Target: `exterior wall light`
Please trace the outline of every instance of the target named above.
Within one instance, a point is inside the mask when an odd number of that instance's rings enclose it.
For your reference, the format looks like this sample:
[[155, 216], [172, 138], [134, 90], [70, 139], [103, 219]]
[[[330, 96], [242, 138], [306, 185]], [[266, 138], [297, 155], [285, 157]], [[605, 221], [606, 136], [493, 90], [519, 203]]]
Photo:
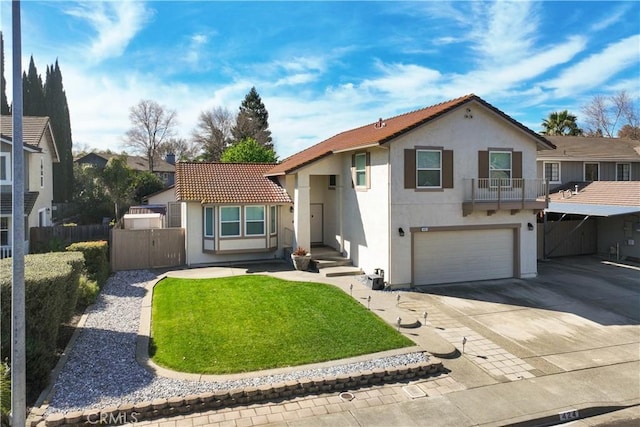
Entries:
[[404, 237], [405, 233], [402, 227], [399, 227], [398, 231], [400, 236], [403, 237]]
[[527, 226], [529, 231], [533, 231], [534, 229], [534, 227], [532, 223], [528, 223]]

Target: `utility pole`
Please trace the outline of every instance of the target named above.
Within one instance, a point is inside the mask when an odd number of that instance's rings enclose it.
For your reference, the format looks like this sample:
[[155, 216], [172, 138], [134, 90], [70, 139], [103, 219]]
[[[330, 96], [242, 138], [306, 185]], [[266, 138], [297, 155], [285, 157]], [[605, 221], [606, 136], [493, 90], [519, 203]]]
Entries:
[[20, 0], [12, 0], [12, 29], [13, 71], [12, 145], [13, 183], [12, 206], [12, 348], [11, 371], [11, 426], [16, 427], [26, 426], [26, 358], [25, 335], [25, 305], [24, 254], [25, 250], [24, 243], [25, 237], [24, 222], [24, 162], [23, 139], [23, 99], [21, 57], [21, 33]]

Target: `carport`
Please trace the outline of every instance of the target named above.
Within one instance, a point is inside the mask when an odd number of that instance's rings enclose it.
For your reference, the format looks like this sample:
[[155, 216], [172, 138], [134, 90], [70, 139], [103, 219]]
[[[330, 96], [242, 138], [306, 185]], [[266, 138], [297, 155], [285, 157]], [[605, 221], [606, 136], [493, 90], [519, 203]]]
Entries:
[[[542, 240], [542, 253], [543, 259], [553, 256], [564, 256], [600, 253], [619, 260], [625, 257], [635, 259], [640, 258], [640, 251], [638, 239], [640, 231], [640, 206], [571, 203], [563, 202], [550, 202], [548, 208], [544, 210]], [[549, 216], [560, 217], [554, 221], [549, 221]]]

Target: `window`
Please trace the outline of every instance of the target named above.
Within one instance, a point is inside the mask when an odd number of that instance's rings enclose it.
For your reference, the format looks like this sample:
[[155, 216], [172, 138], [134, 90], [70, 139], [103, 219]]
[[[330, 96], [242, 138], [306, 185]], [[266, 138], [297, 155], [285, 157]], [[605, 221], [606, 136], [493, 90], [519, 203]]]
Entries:
[[442, 155], [441, 151], [433, 150], [416, 150], [416, 168], [417, 188], [440, 188], [442, 180]]
[[42, 156], [40, 159], [40, 187], [43, 188], [44, 188], [44, 159]]
[[214, 207], [208, 206], [204, 208], [204, 237], [210, 238], [214, 238]]
[[219, 235], [222, 237], [235, 237], [240, 236], [240, 207], [220, 207], [220, 228]]
[[366, 153], [359, 153], [355, 155], [355, 185], [358, 187], [367, 187], [366, 165], [367, 161], [367, 157]]
[[9, 153], [0, 153], [0, 182], [7, 183], [11, 182], [11, 170], [10, 157]]
[[5, 246], [9, 245], [9, 221], [8, 217], [0, 217], [0, 245]]
[[585, 163], [584, 166], [584, 181], [598, 181], [599, 179], [599, 163]]
[[265, 233], [265, 206], [246, 206], [245, 209], [245, 235], [249, 236], [264, 235]]
[[329, 183], [328, 188], [333, 189], [336, 187], [336, 175], [329, 175]]
[[631, 167], [630, 163], [620, 163], [616, 165], [616, 180], [619, 181], [630, 181], [631, 178], [630, 173]]
[[498, 151], [489, 151], [489, 174], [490, 184], [492, 187], [501, 186], [511, 186], [512, 170], [512, 152]]
[[553, 163], [544, 163], [544, 173], [545, 179], [549, 182], [560, 182], [560, 163], [555, 162]]
[[278, 225], [277, 218], [277, 206], [270, 206], [270, 234], [272, 235], [277, 234], [277, 223]]

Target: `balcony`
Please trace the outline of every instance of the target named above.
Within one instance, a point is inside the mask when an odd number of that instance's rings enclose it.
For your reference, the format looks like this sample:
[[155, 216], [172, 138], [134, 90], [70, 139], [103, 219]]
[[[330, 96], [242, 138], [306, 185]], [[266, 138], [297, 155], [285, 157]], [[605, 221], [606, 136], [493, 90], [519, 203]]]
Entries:
[[523, 209], [542, 210], [548, 206], [548, 183], [545, 179], [501, 178], [476, 178], [474, 179], [464, 179], [463, 217], [478, 211], [486, 212], [489, 216], [500, 210], [510, 210], [513, 215]]

